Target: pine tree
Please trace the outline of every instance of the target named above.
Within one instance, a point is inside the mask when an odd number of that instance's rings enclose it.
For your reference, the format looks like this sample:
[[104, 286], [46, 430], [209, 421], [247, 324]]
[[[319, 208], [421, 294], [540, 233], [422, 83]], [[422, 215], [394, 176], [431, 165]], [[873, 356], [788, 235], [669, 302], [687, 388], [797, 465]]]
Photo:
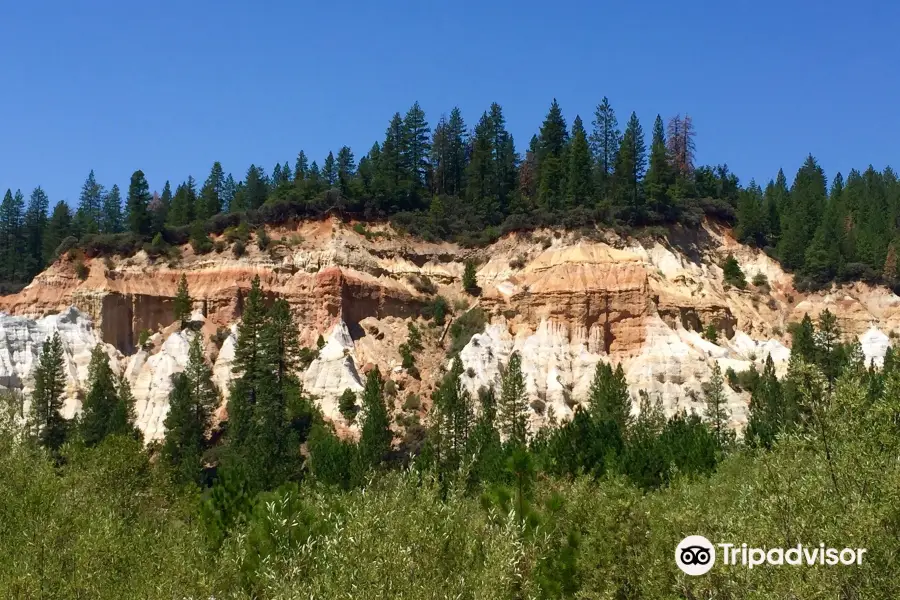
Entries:
[[591, 415], [597, 423], [614, 423], [618, 428], [620, 435], [625, 436], [630, 429], [632, 421], [631, 412], [632, 404], [624, 372], [620, 363], [613, 371], [612, 366], [601, 361], [597, 363], [589, 393], [590, 411]]
[[154, 234], [162, 232], [167, 221], [173, 198], [170, 182], [166, 180], [162, 194], [158, 196], [158, 201], [151, 200], [149, 207], [151, 215], [151, 230]]
[[76, 226], [79, 232], [83, 234], [99, 233], [102, 220], [102, 210], [103, 186], [97, 182], [93, 170], [91, 170], [88, 177], [83, 185], [79, 200], [79, 204], [76, 215]]
[[25, 241], [23, 227], [24, 197], [19, 189], [14, 195], [8, 189], [0, 206], [0, 257], [0, 279], [8, 281], [20, 281], [24, 279], [26, 265], [23, 265], [22, 256], [25, 249]]
[[58, 332], [54, 332], [52, 338], [48, 337], [44, 342], [38, 364], [34, 372], [34, 389], [31, 396], [31, 422], [38, 445], [54, 452], [58, 451], [65, 441], [67, 430], [67, 424], [60, 412], [63, 407], [66, 381], [64, 370], [64, 357], [62, 344]]
[[632, 113], [620, 145], [613, 178], [616, 203], [625, 209], [630, 222], [634, 224], [641, 224], [645, 218], [644, 193], [641, 183], [646, 165], [644, 135], [639, 121], [635, 113]]
[[479, 289], [477, 282], [476, 267], [473, 261], [466, 261], [462, 281], [462, 288], [468, 293], [474, 295], [478, 293]]
[[500, 105], [495, 102], [491, 104], [489, 116], [490, 122], [492, 157], [493, 168], [491, 178], [492, 195], [496, 199], [498, 210], [501, 216], [507, 214], [511, 196], [516, 186], [516, 158], [513, 138], [506, 128], [506, 123]]
[[83, 442], [89, 446], [98, 444], [109, 435], [135, 435], [133, 399], [126, 381], [122, 378], [115, 377], [109, 365], [109, 357], [99, 343], [92, 350], [88, 373], [88, 390], [83, 403], [80, 421], [80, 432]]
[[469, 447], [469, 437], [474, 418], [470, 396], [463, 386], [461, 378], [463, 372], [462, 361], [456, 358], [450, 371], [446, 374], [432, 396], [434, 409], [433, 426], [441, 473], [455, 472], [462, 463]]
[[461, 196], [466, 186], [466, 173], [468, 162], [468, 155], [467, 151], [468, 143], [466, 126], [460, 111], [458, 107], [454, 107], [451, 111], [447, 126], [448, 150], [447, 163], [447, 170], [448, 176], [446, 190], [449, 195]]
[[235, 376], [233, 381], [228, 405], [229, 421], [229, 433], [232, 443], [239, 445], [249, 439], [252, 427], [253, 410], [257, 400], [260, 382], [265, 377], [263, 360], [262, 335], [266, 317], [266, 311], [258, 275], [251, 281], [251, 288], [244, 302], [243, 310], [237, 330], [237, 339], [232, 369]]
[[386, 460], [390, 451], [393, 435], [390, 429], [390, 420], [384, 400], [383, 389], [384, 383], [379, 370], [376, 366], [368, 374], [362, 396], [361, 434], [359, 444], [360, 459], [365, 467], [371, 469], [376, 469]]
[[166, 430], [162, 451], [163, 461], [173, 468], [173, 473], [177, 481], [202, 483], [202, 456], [206, 446], [206, 432], [210, 425], [212, 413], [218, 402], [218, 394], [212, 381], [212, 371], [204, 357], [201, 335], [194, 335], [189, 346], [188, 362], [183, 372], [173, 376], [172, 389], [169, 395], [169, 411], [164, 422]]
[[774, 181], [770, 180], [766, 187], [764, 194], [763, 218], [766, 222], [767, 238], [767, 244], [774, 247], [778, 242], [781, 230], [779, 202], [777, 198], [776, 185]]
[[696, 149], [694, 140], [695, 132], [691, 117], [687, 115], [683, 117], [677, 115], [669, 120], [667, 129], [668, 139], [668, 153], [671, 158], [673, 167], [677, 175], [682, 178], [688, 178], [694, 172], [694, 156]]
[[64, 239], [72, 235], [72, 218], [70, 210], [68, 206], [64, 201], [60, 201], [55, 205], [51, 216], [47, 224], [46, 229], [42, 242], [42, 249], [43, 263], [47, 264], [53, 261], [56, 257], [56, 251]]
[[183, 183], [178, 185], [175, 192], [168, 215], [168, 224], [174, 227], [182, 227], [188, 225], [193, 219], [193, 206], [190, 201], [188, 189], [186, 185]]
[[176, 295], [173, 301], [173, 306], [174, 320], [181, 323], [182, 328], [186, 327], [187, 323], [190, 318], [192, 309], [192, 300], [189, 294], [188, 286], [185, 274], [183, 272], [178, 284]]
[[762, 193], [753, 180], [746, 189], [739, 192], [739, 199], [737, 209], [737, 218], [736, 237], [742, 242], [761, 248], [765, 247], [768, 239], [768, 219], [763, 212]]
[[338, 182], [342, 195], [349, 197], [352, 193], [350, 185], [355, 175], [356, 168], [354, 154], [349, 146], [342, 146], [338, 153], [336, 160]]
[[521, 359], [518, 352], [514, 352], [511, 356], [502, 378], [501, 393], [499, 405], [499, 428], [508, 443], [522, 447], [527, 444], [527, 422], [528, 412], [525, 382], [521, 369]]
[[791, 356], [799, 359], [811, 364], [815, 364], [817, 352], [815, 340], [815, 330], [811, 319], [808, 314], [805, 314], [799, 326], [791, 332], [792, 336]]
[[245, 204], [241, 210], [258, 208], [264, 204], [267, 198], [268, 192], [268, 188], [263, 168], [251, 165], [248, 170], [244, 182], [244, 196]]
[[118, 186], [114, 184], [107, 193], [103, 195], [102, 202], [102, 212], [101, 231], [104, 233], [120, 233], [123, 229], [123, 220], [121, 199], [121, 195]]
[[790, 192], [790, 201], [782, 212], [782, 233], [778, 248], [779, 258], [786, 269], [798, 269], [803, 266], [805, 252], [813, 238], [825, 208], [826, 184], [824, 173], [811, 154], [798, 172]]
[[322, 173], [322, 177], [329, 187], [334, 187], [337, 181], [337, 170], [335, 160], [333, 153], [330, 150], [324, 162]]
[[150, 200], [149, 187], [143, 172], [139, 170], [133, 173], [131, 177], [126, 203], [126, 218], [130, 232], [139, 235], [149, 235], [151, 222], [148, 207]]
[[576, 116], [572, 130], [572, 135], [568, 152], [568, 169], [566, 179], [567, 186], [566, 201], [568, 207], [581, 206], [589, 206], [593, 204], [593, 178], [591, 154], [583, 124], [580, 116]]
[[222, 208], [223, 211], [234, 212], [232, 208], [237, 188], [237, 186], [231, 173], [229, 173], [225, 179], [223, 185], [220, 199]]
[[674, 183], [672, 169], [670, 165], [662, 118], [658, 114], [654, 124], [649, 160], [649, 168], [644, 178], [643, 185], [650, 208], [664, 219], [670, 219], [675, 217], [669, 196], [669, 186]]
[[841, 373], [844, 367], [846, 357], [844, 347], [841, 343], [841, 330], [835, 315], [826, 309], [819, 315], [817, 331], [814, 335], [816, 364], [820, 367], [828, 382], [830, 391], [833, 387], [835, 381]]
[[536, 157], [539, 172], [538, 196], [543, 207], [547, 210], [553, 211], [561, 208], [562, 201], [565, 194], [565, 175], [566, 169], [564, 153], [568, 142], [568, 133], [565, 121], [555, 98], [541, 127]]
[[418, 102], [415, 102], [406, 115], [403, 121], [402, 132], [401, 160], [404, 172], [409, 176], [409, 187], [407, 191], [407, 207], [412, 208], [417, 208], [427, 187], [427, 183], [430, 176], [430, 164], [428, 160], [430, 153], [430, 129], [426, 120], [424, 112]]
[[730, 436], [728, 425], [730, 418], [724, 386], [724, 380], [718, 363], [714, 361], [711, 378], [705, 387], [704, 393], [706, 405], [705, 415], [720, 447], [724, 447], [728, 441]]
[[30, 279], [40, 272], [45, 264], [43, 249], [44, 236], [48, 226], [48, 217], [49, 199], [41, 187], [37, 187], [32, 191], [28, 206], [25, 212], [23, 222], [23, 232], [25, 241], [24, 254], [22, 260], [25, 264], [24, 268], [25, 278]]
[[204, 220], [209, 218], [221, 212], [223, 207], [223, 195], [225, 183], [225, 177], [221, 162], [215, 161], [211, 169], [211, 172], [201, 188], [196, 218]]
[[297, 337], [298, 327], [288, 303], [282, 298], [278, 298], [268, 312], [267, 320], [262, 333], [263, 344], [261, 349], [266, 368], [266, 375], [272, 374], [278, 383], [283, 383], [288, 379], [292, 379], [300, 369], [301, 346]]
[[482, 224], [496, 224], [501, 217], [499, 200], [495, 194], [496, 189], [493, 183], [494, 170], [493, 159], [493, 134], [492, 123], [489, 116], [485, 111], [482, 116], [474, 133], [470, 158], [466, 174], [466, 196], [468, 204], [472, 211], [479, 219]]
[[449, 177], [448, 171], [449, 165], [449, 149], [448, 126], [445, 116], [442, 115], [435, 127], [432, 138], [430, 162], [433, 170], [432, 185], [432, 195], [437, 196], [448, 194], [447, 190]]
[[614, 111], [610, 105], [608, 100], [605, 96], [596, 108], [590, 140], [594, 159], [597, 166], [597, 190], [599, 197], [603, 199], [609, 196], [611, 188], [611, 181], [618, 152], [621, 133], [618, 129], [618, 123]]
[[752, 392], [750, 404], [750, 411], [747, 429], [745, 437], [750, 445], [771, 448], [777, 434], [786, 427], [793, 418], [787, 409], [780, 383], [775, 374], [775, 368], [771, 356], [767, 356], [763, 373]]

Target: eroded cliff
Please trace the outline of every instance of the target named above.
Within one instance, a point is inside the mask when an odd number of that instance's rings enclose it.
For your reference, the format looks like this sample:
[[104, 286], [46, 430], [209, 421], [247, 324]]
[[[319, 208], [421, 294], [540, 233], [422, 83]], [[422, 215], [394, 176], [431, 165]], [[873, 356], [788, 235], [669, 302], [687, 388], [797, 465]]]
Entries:
[[[416, 240], [385, 228], [362, 235], [344, 222], [331, 220], [270, 229], [271, 244], [263, 251], [251, 242], [245, 255], [236, 258], [230, 248], [197, 257], [188, 244], [180, 249], [181, 258], [117, 257], [87, 259], [88, 277], [79, 280], [69, 257], [63, 257], [18, 294], [0, 299], [0, 309], [16, 316], [0, 318], [0, 326], [20, 333], [0, 339], [0, 376], [8, 387], [27, 387], [31, 367], [44, 335], [74, 319], [79, 333], [63, 333], [68, 354], [80, 365], [94, 342], [103, 340], [131, 382], [138, 405], [139, 423], [149, 440], [162, 436], [170, 375], [184, 368], [190, 335], [173, 327], [172, 302], [180, 275], [185, 274], [195, 306], [198, 334], [203, 336], [225, 401], [235, 338], [233, 330], [252, 279], [258, 275], [268, 297], [285, 297], [298, 317], [302, 344], [312, 347], [320, 334], [327, 342], [302, 377], [308, 390], [317, 395], [326, 415], [341, 422], [334, 399], [345, 389], [360, 390], [364, 371], [376, 364], [395, 384], [398, 407], [410, 392], [420, 395], [426, 408], [431, 388], [447, 365], [448, 330], [420, 316], [438, 293], [446, 298], [458, 317], [468, 306], [483, 309], [489, 322], [484, 331], [472, 337], [460, 353], [469, 389], [498, 383], [500, 370], [513, 350], [521, 352], [536, 425], [551, 412], [564, 419], [585, 396], [597, 361], [622, 363], [631, 388], [659, 395], [667, 409], [700, 409], [701, 383], [707, 380], [714, 362], [737, 371], [761, 365], [770, 354], [780, 370], [788, 358], [786, 327], [807, 312], [814, 317], [827, 307], [836, 314], [847, 335], [860, 338], [867, 358], [879, 360], [900, 323], [900, 299], [885, 289], [858, 284], [827, 293], [801, 294], [793, 286], [793, 279], [765, 254], [736, 243], [728, 230], [709, 224], [695, 231], [675, 227], [656, 237], [624, 238], [611, 232], [511, 234], [488, 247], [474, 250]], [[416, 358], [418, 377], [401, 368], [399, 350], [411, 321], [423, 331], [424, 349]], [[760, 273], [766, 277], [742, 290], [724, 284], [721, 264], [728, 252], [734, 255], [750, 282]], [[480, 294], [473, 297], [462, 291], [460, 282], [466, 260], [476, 262]], [[737, 428], [746, 421], [747, 395], [729, 389], [733, 422]], [[67, 412], [74, 415], [86, 372], [74, 368]], [[711, 343], [700, 334], [710, 324], [718, 331], [718, 342]], [[143, 331], [154, 334], [144, 348], [136, 348]]]

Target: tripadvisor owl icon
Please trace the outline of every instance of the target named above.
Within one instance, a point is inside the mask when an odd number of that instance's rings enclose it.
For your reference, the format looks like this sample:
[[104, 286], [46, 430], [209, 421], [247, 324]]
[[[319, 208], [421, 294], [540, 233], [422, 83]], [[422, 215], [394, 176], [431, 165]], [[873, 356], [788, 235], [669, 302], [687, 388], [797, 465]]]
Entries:
[[694, 576], [702, 575], [708, 572], [713, 566], [715, 562], [715, 547], [707, 538], [697, 535], [691, 535], [682, 540], [678, 545], [675, 552], [675, 559], [678, 566], [684, 573]]

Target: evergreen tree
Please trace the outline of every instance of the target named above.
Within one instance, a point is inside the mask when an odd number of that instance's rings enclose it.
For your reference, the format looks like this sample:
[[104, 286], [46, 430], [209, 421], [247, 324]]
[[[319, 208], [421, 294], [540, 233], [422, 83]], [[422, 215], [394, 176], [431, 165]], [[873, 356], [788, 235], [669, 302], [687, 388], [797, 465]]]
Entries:
[[215, 161], [211, 169], [211, 172], [201, 188], [196, 214], [196, 218], [205, 220], [221, 212], [223, 207], [223, 195], [225, 184], [225, 177], [221, 162]]
[[23, 230], [25, 241], [25, 253], [21, 260], [25, 263], [24, 268], [25, 279], [30, 279], [40, 272], [45, 264], [43, 248], [44, 237], [48, 227], [48, 217], [49, 199], [41, 187], [37, 187], [32, 191], [23, 221]]
[[48, 337], [44, 342], [38, 364], [34, 372], [34, 389], [31, 396], [31, 422], [38, 445], [54, 452], [59, 450], [66, 438], [67, 424], [60, 412], [63, 407], [66, 381], [64, 370], [64, 357], [62, 344], [58, 332], [54, 332], [52, 338]]
[[301, 348], [297, 337], [298, 327], [288, 303], [282, 298], [278, 298], [269, 310], [267, 320], [262, 332], [262, 354], [266, 367], [266, 375], [273, 374], [279, 384], [283, 384], [288, 379], [293, 378], [300, 369], [300, 362]]
[[148, 208], [150, 209], [151, 230], [154, 234], [162, 232], [167, 222], [169, 213], [173, 199], [173, 195], [170, 183], [167, 179], [164, 186], [162, 194], [158, 198], [157, 202], [155, 196]]
[[723, 277], [726, 284], [732, 285], [740, 289], [746, 288], [747, 283], [743, 272], [733, 254], [729, 252], [723, 264]]
[[718, 363], [714, 362], [710, 381], [705, 386], [704, 393], [706, 405], [705, 416], [711, 428], [720, 447], [724, 447], [730, 439], [731, 434], [728, 429], [728, 425], [730, 418], [730, 413], [727, 406], [727, 399], [724, 386], [724, 380]]
[[409, 186], [407, 190], [407, 207], [412, 208], [418, 207], [430, 176], [430, 165], [428, 159], [430, 152], [430, 129], [426, 120], [424, 112], [418, 102], [415, 102], [406, 115], [403, 121], [401, 138], [402, 142], [400, 157], [403, 166], [403, 170], [408, 176]]
[[568, 134], [567, 127], [560, 108], [555, 98], [541, 127], [536, 156], [539, 173], [538, 195], [542, 206], [547, 210], [553, 211], [561, 208], [563, 198], [565, 194], [565, 176], [566, 168], [564, 155], [568, 142]]
[[376, 469], [386, 460], [390, 451], [393, 435], [390, 429], [390, 420], [384, 400], [384, 383], [379, 370], [376, 366], [368, 374], [362, 396], [361, 432], [359, 444], [359, 451], [362, 464], [368, 469]]
[[779, 204], [776, 191], [776, 185], [774, 181], [770, 180], [766, 187], [764, 194], [762, 217], [765, 221], [767, 234], [767, 245], [772, 246], [776, 245], [780, 236], [780, 213]]
[[812, 240], [824, 211], [826, 194], [826, 183], [824, 173], [811, 154], [799, 171], [790, 192], [790, 201], [782, 212], [782, 233], [778, 248], [779, 256], [783, 265], [789, 269], [797, 269], [803, 266], [804, 256], [806, 250]]
[[24, 252], [26, 243], [24, 238], [23, 225], [24, 197], [18, 189], [14, 195], [8, 189], [0, 206], [0, 249], [2, 261], [0, 265], [0, 279], [8, 281], [20, 281], [24, 279], [24, 270], [27, 265], [23, 265], [22, 256]]
[[624, 372], [620, 363], [615, 370], [608, 364], [601, 361], [597, 364], [588, 397], [590, 404], [590, 414], [597, 423], [613, 423], [617, 426], [620, 436], [625, 436], [631, 427], [632, 419], [631, 414], [632, 404]]
[[496, 189], [493, 183], [494, 172], [493, 159], [494, 150], [493, 145], [493, 124], [488, 114], [484, 112], [476, 128], [472, 142], [472, 149], [466, 175], [466, 195], [469, 206], [482, 224], [497, 224], [501, 218], [499, 199], [495, 194]]
[[491, 104], [489, 116], [490, 124], [492, 159], [493, 166], [491, 178], [492, 197], [497, 200], [497, 207], [501, 215], [507, 214], [511, 196], [516, 186], [516, 158], [513, 138], [506, 129], [505, 119], [499, 104], [495, 102]]
[[646, 164], [644, 136], [640, 123], [635, 113], [632, 113], [619, 147], [613, 179], [616, 204], [625, 209], [630, 223], [639, 224], [643, 222], [645, 218], [644, 193], [641, 184]]
[[580, 116], [576, 116], [572, 130], [572, 135], [568, 152], [568, 169], [566, 179], [567, 187], [566, 202], [569, 207], [580, 206], [591, 206], [593, 202], [593, 173], [591, 155], [584, 127]]
[[461, 196], [466, 186], [466, 175], [468, 156], [467, 151], [468, 143], [465, 123], [458, 107], [454, 107], [451, 111], [447, 126], [448, 151], [447, 160], [447, 178], [446, 193], [456, 196]]
[[322, 173], [322, 178], [329, 187], [334, 187], [337, 181], [337, 170], [335, 160], [333, 153], [330, 150], [324, 162]]
[[190, 318], [192, 309], [192, 300], [189, 294], [188, 286], [185, 274], [183, 272], [178, 284], [176, 295], [173, 301], [174, 320], [180, 322], [182, 328], [186, 327], [187, 323]]
[[470, 396], [463, 386], [461, 377], [463, 373], [462, 361], [457, 357], [453, 362], [450, 372], [446, 374], [432, 396], [434, 409], [433, 426], [437, 443], [439, 464], [442, 474], [456, 471], [462, 463], [469, 447], [469, 437], [473, 424], [474, 416]]
[[206, 432], [210, 425], [212, 414], [218, 402], [218, 393], [212, 381], [212, 371], [205, 359], [201, 335], [194, 335], [190, 343], [188, 361], [184, 371], [173, 376], [172, 389], [169, 395], [169, 411], [164, 422], [166, 430], [162, 451], [163, 461], [173, 469], [173, 474], [177, 481], [202, 483], [202, 458], [206, 445]]
[[474, 295], [478, 293], [479, 289], [477, 282], [476, 269], [474, 262], [470, 261], [466, 261], [462, 281], [463, 289], [468, 293]]
[[502, 378], [501, 393], [499, 405], [499, 429], [508, 443], [522, 447], [527, 444], [527, 425], [528, 411], [525, 381], [521, 369], [521, 359], [518, 352], [513, 352]]
[[668, 152], [672, 161], [672, 165], [678, 177], [683, 179], [688, 177], [694, 172], [694, 156], [696, 149], [694, 140], [695, 132], [691, 117], [687, 114], [683, 117], [677, 115], [669, 121], [667, 129], [668, 137]]
[[146, 235], [150, 233], [150, 216], [148, 211], [148, 207], [150, 200], [149, 188], [143, 172], [139, 170], [133, 173], [131, 177], [126, 203], [126, 218], [128, 225], [129, 231], [138, 235]]
[[251, 165], [247, 172], [244, 183], [244, 203], [241, 210], [258, 208], [264, 204], [267, 198], [268, 192], [268, 188], [265, 175], [262, 167]]
[[123, 221], [121, 195], [118, 186], [114, 184], [106, 194], [104, 194], [102, 201], [102, 212], [101, 231], [104, 233], [118, 233], [122, 232], [124, 226]]
[[237, 329], [237, 339], [232, 369], [235, 376], [233, 381], [228, 405], [229, 421], [229, 434], [232, 444], [240, 446], [249, 440], [252, 428], [253, 410], [256, 403], [261, 379], [265, 377], [263, 360], [262, 333], [265, 325], [266, 313], [259, 277], [255, 276], [251, 284], [251, 288], [245, 300], [240, 322]]
[[82, 187], [81, 193], [79, 197], [79, 204], [76, 215], [76, 224], [78, 231], [83, 234], [99, 233], [102, 220], [102, 210], [103, 186], [97, 182], [93, 170], [91, 170], [88, 177]]
[[442, 115], [435, 127], [432, 138], [430, 162], [433, 171], [432, 184], [432, 194], [436, 196], [447, 194], [447, 188], [449, 176], [448, 172], [449, 162], [449, 148], [448, 127], [446, 118]]
[[479, 407], [478, 416], [472, 428], [469, 438], [470, 449], [468, 453], [472, 458], [472, 466], [470, 472], [470, 488], [474, 488], [481, 482], [488, 483], [497, 481], [502, 477], [503, 466], [502, 441], [497, 426], [497, 404], [493, 388], [481, 388], [478, 393]]
[[775, 368], [771, 356], [768, 355], [762, 375], [753, 390], [750, 403], [750, 411], [747, 429], [745, 437], [750, 445], [771, 448], [777, 434], [785, 428], [795, 418], [787, 407], [780, 383], [775, 374]]
[[110, 435], [134, 435], [133, 399], [127, 386], [122, 379], [117, 380], [109, 365], [109, 357], [99, 343], [92, 350], [88, 373], [87, 393], [84, 400], [80, 420], [80, 432], [82, 440], [89, 446], [94, 446]]
[[805, 314], [799, 326], [792, 330], [792, 337], [791, 356], [796, 357], [803, 361], [814, 365], [817, 357], [817, 352], [815, 340], [815, 329], [809, 315]]
[[841, 330], [837, 322], [837, 317], [826, 308], [819, 316], [817, 329], [814, 335], [815, 351], [815, 363], [819, 366], [829, 385], [829, 391], [833, 388], [835, 381], [841, 373], [845, 365], [846, 359], [846, 349], [841, 342]]
[[194, 213], [194, 206], [191, 201], [189, 189], [186, 184], [182, 183], [176, 189], [168, 215], [168, 224], [174, 227], [180, 227], [188, 225], [193, 221]]
[[223, 183], [220, 200], [223, 211], [233, 212], [232, 207], [237, 188], [237, 186], [231, 173], [229, 173]]
[[55, 205], [51, 216], [47, 224], [45, 233], [42, 240], [42, 249], [43, 263], [47, 264], [53, 261], [56, 257], [56, 251], [64, 239], [72, 235], [72, 218], [70, 210], [68, 206], [64, 201], [60, 201]]
[[618, 152], [621, 133], [618, 129], [618, 123], [614, 111], [610, 105], [608, 100], [605, 96], [596, 108], [590, 140], [594, 159], [597, 166], [597, 191], [600, 198], [606, 198], [610, 193], [612, 177]]
[[747, 189], [739, 191], [739, 199], [737, 209], [737, 219], [736, 236], [739, 241], [761, 248], [765, 247], [768, 239], [768, 219], [764, 212], [762, 192], [752, 180]]
[[349, 197], [352, 192], [350, 185], [355, 175], [356, 168], [354, 155], [349, 146], [342, 146], [338, 153], [336, 161], [337, 165], [337, 170], [338, 182], [342, 195]]
[[658, 114], [654, 124], [649, 160], [649, 168], [644, 179], [643, 185], [650, 208], [665, 220], [674, 217], [669, 196], [669, 186], [674, 182], [670, 165], [662, 118]]

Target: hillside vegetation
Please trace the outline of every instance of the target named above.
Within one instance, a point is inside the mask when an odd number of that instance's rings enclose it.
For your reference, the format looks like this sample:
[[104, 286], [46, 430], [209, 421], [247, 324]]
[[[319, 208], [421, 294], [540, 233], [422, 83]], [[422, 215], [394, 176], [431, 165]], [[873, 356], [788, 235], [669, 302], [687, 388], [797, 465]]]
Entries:
[[50, 210], [50, 199], [40, 187], [33, 190], [27, 203], [23, 192], [7, 190], [0, 206], [0, 283], [26, 283], [57, 255], [77, 246], [90, 256], [115, 254], [128, 255], [144, 248], [151, 256], [170, 253], [169, 247], [190, 241], [196, 254], [214, 249], [208, 234], [240, 236], [237, 228], [333, 214], [364, 220], [390, 219], [395, 227], [429, 239], [451, 239], [466, 244], [484, 244], [509, 231], [548, 226], [572, 229], [595, 225], [636, 227], [676, 222], [695, 227], [706, 214], [736, 225], [740, 239], [765, 249], [801, 275], [801, 286], [819, 287], [835, 279], [896, 283], [898, 217], [900, 213], [900, 185], [892, 169], [852, 171], [846, 180], [838, 173], [829, 189], [824, 173], [810, 155], [790, 185], [782, 170], [762, 189], [754, 180], [744, 185], [726, 166], [695, 166], [696, 131], [691, 117], [656, 118], [648, 137], [634, 112], [621, 129], [615, 112], [605, 97], [591, 116], [590, 126], [577, 114], [569, 124], [555, 100], [538, 130], [526, 145], [517, 146], [507, 129], [502, 107], [495, 103], [469, 127], [456, 107], [431, 126], [418, 103], [392, 117], [384, 137], [363, 154], [344, 145], [320, 162], [301, 150], [294, 160], [275, 164], [271, 171], [253, 164], [237, 179], [216, 161], [202, 185], [191, 176], [179, 183], [164, 182], [160, 192], [153, 192], [142, 170], [133, 173], [127, 190], [102, 185], [92, 171], [83, 184], [76, 211], [60, 201]]

